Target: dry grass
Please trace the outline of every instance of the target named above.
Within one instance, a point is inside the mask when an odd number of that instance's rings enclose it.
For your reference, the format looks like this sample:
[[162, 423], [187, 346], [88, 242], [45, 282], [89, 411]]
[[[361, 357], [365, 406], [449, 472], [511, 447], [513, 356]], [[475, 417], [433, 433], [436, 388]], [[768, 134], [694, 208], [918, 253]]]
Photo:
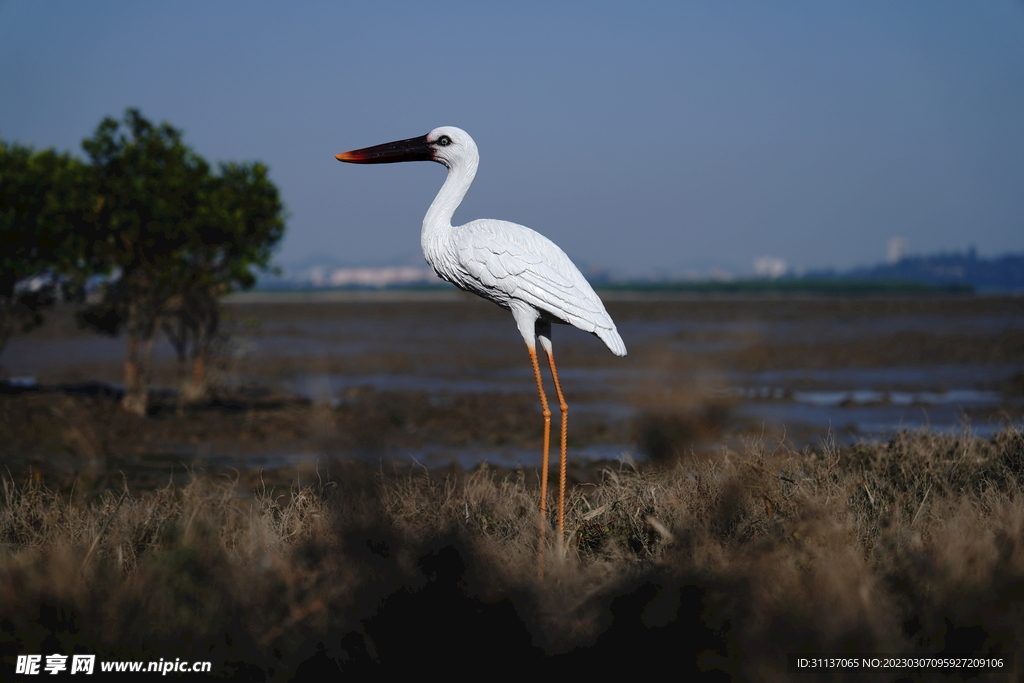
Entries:
[[[636, 669], [751, 681], [817, 680], [816, 674], [787, 672], [785, 654], [792, 652], [838, 653], [1001, 654], [1014, 660], [1007, 670], [983, 672], [978, 680], [1017, 680], [1023, 664], [1018, 653], [1024, 627], [1024, 433], [1007, 429], [991, 439], [920, 432], [900, 435], [888, 443], [799, 451], [757, 443], [712, 460], [637, 468], [624, 463], [570, 493], [567, 546], [547, 549], [545, 580], [537, 579], [535, 472], [478, 470], [468, 474], [379, 473], [371, 479], [342, 477], [291, 491], [262, 487], [250, 496], [230, 481], [197, 476], [187, 486], [137, 493], [109, 491], [88, 506], [34, 484], [4, 483], [0, 505], [0, 649], [6, 667], [17, 653], [94, 652], [107, 659], [211, 659], [214, 674], [248, 680], [310, 678], [342, 672], [355, 676], [425, 672], [437, 665], [469, 676], [500, 669], [534, 671], [534, 666], [585, 674], [625, 662]], [[857, 672], [828, 671], [820, 680], [896, 680]], [[940, 674], [919, 672], [907, 680], [948, 680]]]

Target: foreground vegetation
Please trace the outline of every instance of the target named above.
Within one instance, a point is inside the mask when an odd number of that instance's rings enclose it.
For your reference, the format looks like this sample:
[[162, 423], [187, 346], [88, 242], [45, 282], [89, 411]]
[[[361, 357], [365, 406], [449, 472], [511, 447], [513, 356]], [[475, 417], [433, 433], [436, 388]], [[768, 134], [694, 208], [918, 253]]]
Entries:
[[[585, 674], [619, 662], [643, 671], [694, 673], [713, 679], [819, 681], [815, 673], [787, 671], [786, 653], [1001, 654], [1013, 660], [1005, 670], [980, 672], [978, 680], [1016, 680], [1024, 625], [1024, 432], [1008, 429], [990, 439], [904, 432], [888, 443], [798, 452], [761, 443], [708, 460], [637, 468], [625, 463], [606, 468], [598, 481], [575, 487], [568, 507], [566, 548], [549, 547], [543, 581], [536, 574], [535, 472], [480, 469], [471, 473], [386, 472], [341, 465], [311, 486], [244, 491], [233, 481], [197, 475], [187, 486], [143, 492], [109, 491], [91, 504], [72, 503], [37, 483], [4, 481], [0, 510], [0, 649], [5, 667], [22, 653], [97, 653], [101, 659], [184, 659], [213, 661], [213, 675], [251, 680], [284, 680], [332, 674], [422, 673], [436, 666], [465, 673], [540, 667]], [[949, 672], [906, 672], [880, 676], [832, 669], [819, 680], [948, 680]]]

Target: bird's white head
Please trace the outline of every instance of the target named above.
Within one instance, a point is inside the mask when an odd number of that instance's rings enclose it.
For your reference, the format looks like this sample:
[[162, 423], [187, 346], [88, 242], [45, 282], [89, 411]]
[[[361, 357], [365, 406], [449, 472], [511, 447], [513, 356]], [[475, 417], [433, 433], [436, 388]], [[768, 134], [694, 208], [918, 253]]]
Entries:
[[434, 152], [433, 160], [443, 164], [449, 168], [465, 165], [469, 163], [475, 166], [479, 157], [478, 150], [475, 142], [469, 134], [460, 128], [449, 126], [443, 126], [430, 131], [425, 137]]
[[435, 129], [420, 137], [392, 142], [335, 155], [339, 161], [366, 164], [425, 160], [436, 161], [451, 169], [458, 167], [471, 167], [474, 171], [479, 159], [477, 147], [471, 136], [460, 128], [446, 126]]

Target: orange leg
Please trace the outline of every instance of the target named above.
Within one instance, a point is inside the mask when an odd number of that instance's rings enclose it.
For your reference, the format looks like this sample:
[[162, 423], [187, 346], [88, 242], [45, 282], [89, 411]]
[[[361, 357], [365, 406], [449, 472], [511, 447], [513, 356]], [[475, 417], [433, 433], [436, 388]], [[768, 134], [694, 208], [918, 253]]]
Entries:
[[552, 350], [548, 349], [547, 354], [561, 412], [560, 459], [558, 512], [558, 525], [560, 540], [564, 540], [565, 493], [567, 473], [567, 428], [568, 406], [563, 396]]
[[549, 463], [550, 432], [551, 414], [544, 389], [535, 347], [528, 347], [540, 397], [544, 421], [543, 448], [541, 478], [540, 510], [539, 545], [538, 560], [540, 577], [543, 578], [543, 559], [547, 520], [547, 486]]

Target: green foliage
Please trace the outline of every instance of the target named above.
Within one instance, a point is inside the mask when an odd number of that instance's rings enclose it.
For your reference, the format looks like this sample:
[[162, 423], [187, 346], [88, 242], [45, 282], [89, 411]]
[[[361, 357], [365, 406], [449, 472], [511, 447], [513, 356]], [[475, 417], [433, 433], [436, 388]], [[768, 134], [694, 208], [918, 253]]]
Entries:
[[[82, 321], [109, 332], [126, 323], [130, 340], [125, 378], [130, 400], [143, 402], [133, 410], [144, 411], [144, 390], [139, 381], [139, 342], [149, 341], [161, 325], [183, 359], [204, 356], [218, 331], [220, 296], [233, 290], [249, 288], [255, 284], [254, 268], [268, 268], [273, 247], [284, 234], [283, 205], [264, 165], [257, 163], [222, 163], [217, 172], [182, 142], [181, 133], [165, 122], [155, 126], [134, 109], [128, 109], [122, 123], [108, 117], [102, 121], [93, 137], [82, 142], [95, 170], [95, 218], [103, 238], [93, 242], [92, 255], [118, 275], [106, 289], [103, 301], [83, 313]], [[196, 372], [196, 381], [202, 385], [206, 364], [204, 359]]]
[[126, 113], [123, 130], [120, 123], [110, 118], [104, 118], [93, 137], [84, 141], [83, 146], [90, 157], [96, 178], [96, 220], [103, 228], [103, 238], [93, 244], [96, 253], [105, 261], [122, 269], [122, 278], [131, 279], [141, 270], [155, 276], [164, 264], [189, 242], [191, 234], [199, 227], [203, 212], [209, 165], [184, 145], [179, 132], [166, 123], [155, 126], [141, 116], [138, 111], [129, 109]]
[[220, 165], [220, 175], [212, 179], [213, 190], [211, 194], [216, 215], [210, 225], [194, 235], [199, 241], [190, 245], [189, 253], [191, 272], [214, 287], [222, 288], [226, 291], [251, 288], [255, 284], [254, 267], [265, 269], [269, 267], [273, 246], [282, 238], [285, 227], [282, 204], [276, 187], [268, 178], [268, 169], [261, 163], [229, 163]]
[[[0, 140], [0, 288], [0, 351], [16, 328], [26, 331], [42, 322], [41, 309], [53, 302], [57, 288], [63, 288], [66, 294], [81, 292], [81, 285], [90, 268], [86, 254], [88, 234], [83, 228], [89, 213], [89, 197], [87, 188], [88, 166], [73, 157], [50, 150], [36, 152], [32, 148]], [[28, 279], [37, 279], [32, 289], [22, 285]]]
[[163, 326], [182, 359], [203, 356], [218, 333], [220, 296], [234, 290], [251, 288], [255, 283], [254, 268], [269, 268], [272, 250], [284, 233], [283, 205], [265, 166], [259, 163], [223, 163], [215, 170], [183, 142], [181, 132], [167, 123], [152, 124], [135, 109], [127, 109], [122, 121], [105, 117], [92, 136], [82, 142], [90, 163], [50, 150], [38, 153], [24, 146], [0, 143], [0, 295], [6, 302], [0, 322], [0, 348], [13, 329], [14, 312], [25, 309], [21, 316], [30, 326], [39, 322], [37, 311], [46, 301], [46, 289], [19, 293], [19, 285], [31, 277], [80, 292], [87, 277], [99, 274], [108, 276], [100, 300], [81, 312], [80, 321], [96, 330], [113, 334], [127, 328], [126, 388], [144, 410], [144, 368], [140, 368], [142, 347]]
[[180, 132], [166, 123], [155, 126], [133, 109], [127, 110], [123, 124], [107, 117], [99, 126], [94, 136], [82, 142], [97, 174], [96, 221], [103, 226], [103, 238], [94, 244], [95, 256], [121, 272], [120, 278], [130, 287], [137, 281], [166, 290], [165, 298], [192, 289], [216, 290], [217, 294], [239, 288], [250, 288], [255, 282], [253, 267], [268, 268], [273, 246], [281, 239], [284, 230], [283, 209], [277, 190], [268, 177], [267, 167], [259, 163], [221, 165], [218, 173], [212, 173], [208, 163], [183, 144]]

